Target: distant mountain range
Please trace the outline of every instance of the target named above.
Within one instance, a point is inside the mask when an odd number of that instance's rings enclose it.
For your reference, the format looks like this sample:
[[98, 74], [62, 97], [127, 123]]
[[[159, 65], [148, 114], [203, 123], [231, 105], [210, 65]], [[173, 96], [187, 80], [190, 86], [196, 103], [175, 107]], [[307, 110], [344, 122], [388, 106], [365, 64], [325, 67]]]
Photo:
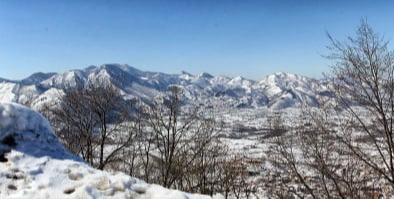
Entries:
[[91, 66], [81, 70], [72, 70], [62, 73], [36, 73], [22, 80], [14, 81], [0, 78], [0, 101], [24, 103], [31, 100], [33, 107], [38, 106], [46, 101], [54, 99], [54, 94], [59, 90], [67, 87], [84, 84], [88, 81], [99, 78], [109, 80], [113, 85], [117, 87], [127, 96], [139, 98], [145, 101], [152, 100], [154, 97], [167, 90], [169, 86], [177, 85], [183, 88], [185, 96], [187, 102], [211, 107], [234, 108], [243, 108], [266, 107], [276, 109], [281, 109], [299, 106], [303, 104], [307, 104], [313, 106], [319, 106], [319, 99], [332, 97], [328, 88], [329, 81], [315, 79], [283, 72], [270, 75], [259, 81], [250, 80], [239, 76], [232, 78], [224, 76], [213, 76], [207, 73], [203, 73], [199, 75], [193, 75], [183, 71], [179, 74], [168, 74], [156, 72], [150, 72], [142, 71], [127, 65], [113, 64], [107, 64], [100, 66]]

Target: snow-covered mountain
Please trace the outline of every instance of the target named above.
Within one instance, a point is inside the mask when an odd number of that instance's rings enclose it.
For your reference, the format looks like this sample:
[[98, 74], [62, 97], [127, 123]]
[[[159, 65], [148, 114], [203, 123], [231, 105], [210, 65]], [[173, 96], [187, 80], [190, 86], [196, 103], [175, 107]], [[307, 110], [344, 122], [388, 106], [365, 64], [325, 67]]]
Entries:
[[44, 80], [48, 79], [53, 76], [57, 74], [55, 73], [47, 73], [37, 72], [22, 80], [20, 81], [24, 84], [34, 84], [38, 82], [44, 81]]
[[[9, 103], [0, 103], [0, 198], [27, 198], [31, 199], [56, 198], [120, 198], [149, 199], [211, 199], [211, 197], [202, 195], [185, 193], [175, 190], [166, 189], [158, 185], [147, 184], [140, 180], [121, 173], [111, 173], [104, 171], [94, 169], [82, 161], [82, 159], [67, 152], [64, 148], [58, 141], [46, 119], [38, 113], [20, 105]], [[221, 194], [213, 197], [216, 198], [222, 198]]]
[[280, 72], [266, 77], [262, 80], [258, 82], [259, 87], [261, 88], [263, 93], [268, 97], [268, 107], [281, 108], [285, 108], [295, 106], [301, 102], [310, 105], [315, 106], [319, 106], [319, 103], [317, 99], [322, 96], [319, 96], [322, 91], [328, 91], [327, 87], [320, 81], [311, 78]]
[[18, 81], [11, 81], [3, 79], [0, 83], [0, 101], [7, 101], [25, 103], [29, 101], [33, 104], [39, 104], [44, 101], [52, 99], [51, 95], [56, 91], [66, 87], [78, 85], [99, 78], [108, 80], [127, 95], [140, 98], [146, 101], [150, 100], [173, 85], [177, 85], [183, 88], [185, 95], [189, 102], [210, 106], [245, 108], [266, 106], [271, 108], [280, 109], [298, 106], [304, 103], [315, 106], [319, 106], [318, 99], [328, 92], [328, 90], [322, 81], [292, 74], [284, 73], [277, 73], [266, 77], [260, 81], [249, 80], [242, 77], [213, 76], [207, 73], [203, 73], [198, 75], [193, 75], [183, 71], [179, 74], [167, 74], [155, 72], [148, 72], [142, 71], [127, 65], [110, 64], [99, 66], [91, 66], [82, 70], [72, 70], [62, 73], [57, 74], [51, 73], [46, 74], [42, 73], [36, 73], [25, 79]]

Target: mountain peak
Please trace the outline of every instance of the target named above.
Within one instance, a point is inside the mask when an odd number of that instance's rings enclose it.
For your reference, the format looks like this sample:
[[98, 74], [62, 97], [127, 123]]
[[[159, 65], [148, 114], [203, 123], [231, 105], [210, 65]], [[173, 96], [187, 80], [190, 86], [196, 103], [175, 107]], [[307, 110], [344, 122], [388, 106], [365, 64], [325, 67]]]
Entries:
[[123, 69], [120, 64], [104, 64], [102, 65], [98, 68], [109, 70], [119, 70], [119, 69], [123, 70]]
[[181, 75], [184, 75], [193, 76], [193, 75], [187, 72], [182, 70], [181, 73]]
[[211, 74], [204, 72], [199, 75], [197, 76], [199, 77], [208, 78], [206, 79], [211, 79], [215, 76], [212, 76]]
[[231, 85], [236, 85], [240, 86], [244, 88], [246, 87], [250, 87], [254, 82], [250, 80], [244, 78], [240, 76], [238, 76], [233, 78], [227, 83]]
[[38, 83], [53, 76], [57, 74], [58, 73], [48, 73], [39, 72], [35, 73], [24, 79], [19, 82], [22, 82], [24, 84], [33, 84]]
[[267, 76], [258, 82], [261, 84], [265, 84], [270, 83], [270, 84], [284, 82], [292, 82], [301, 81], [303, 82], [308, 81], [312, 81], [312, 78], [310, 78], [306, 77], [291, 73], [282, 72], [278, 72]]
[[195, 76], [185, 71], [181, 71], [181, 73], [179, 77], [182, 79], [187, 80], [192, 80], [194, 77]]
[[292, 73], [282, 72], [283, 71], [279, 72], [278, 72], [272, 75], [274, 76], [282, 78], [293, 78], [298, 77], [300, 76]]

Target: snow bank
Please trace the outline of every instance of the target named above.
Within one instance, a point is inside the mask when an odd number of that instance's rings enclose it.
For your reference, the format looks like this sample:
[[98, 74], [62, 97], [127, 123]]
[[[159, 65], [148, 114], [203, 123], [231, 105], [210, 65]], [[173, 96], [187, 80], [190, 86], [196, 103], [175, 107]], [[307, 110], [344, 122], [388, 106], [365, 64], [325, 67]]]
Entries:
[[[20, 105], [9, 103], [0, 103], [0, 198], [116, 198], [155, 199], [181, 199], [185, 198], [194, 199], [208, 199], [212, 197], [195, 194], [190, 194], [175, 190], [166, 189], [160, 186], [147, 184], [142, 181], [121, 173], [110, 173], [94, 169], [85, 163], [79, 158], [67, 152], [64, 148], [58, 141], [46, 119], [38, 113]], [[219, 195], [213, 198], [223, 198]]]
[[3, 82], [4, 83], [0, 83], [0, 94], [1, 92], [0, 98], [0, 102], [9, 102], [17, 100], [17, 95], [12, 92], [16, 89], [17, 85], [15, 83], [11, 83]]

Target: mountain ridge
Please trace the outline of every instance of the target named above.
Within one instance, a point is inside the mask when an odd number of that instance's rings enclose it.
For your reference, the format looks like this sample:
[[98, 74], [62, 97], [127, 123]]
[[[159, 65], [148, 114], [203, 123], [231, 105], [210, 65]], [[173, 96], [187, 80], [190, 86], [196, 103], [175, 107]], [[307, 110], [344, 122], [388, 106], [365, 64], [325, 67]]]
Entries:
[[211, 106], [242, 108], [250, 108], [266, 106], [270, 108], [281, 109], [295, 107], [305, 103], [314, 106], [319, 106], [318, 102], [320, 97], [328, 97], [320, 94], [328, 91], [327, 85], [324, 81], [294, 74], [281, 72], [269, 75], [258, 81], [251, 80], [240, 76], [235, 77], [219, 76], [214, 76], [206, 72], [196, 75], [183, 71], [178, 74], [168, 74], [164, 73], [143, 71], [128, 65], [114, 64], [105, 64], [100, 66], [90, 66], [84, 69], [71, 70], [61, 73], [35, 73], [24, 79], [15, 81], [5, 80], [0, 82], [0, 101], [7, 101], [23, 103], [29, 100], [36, 104], [43, 99], [39, 97], [52, 89], [62, 89], [85, 84], [90, 81], [98, 79], [104, 79], [109, 81], [127, 95], [143, 99], [145, 101], [151, 100], [156, 96], [163, 92], [167, 91], [168, 87], [175, 85], [181, 87], [184, 91], [185, 96], [189, 103], [196, 103]]

